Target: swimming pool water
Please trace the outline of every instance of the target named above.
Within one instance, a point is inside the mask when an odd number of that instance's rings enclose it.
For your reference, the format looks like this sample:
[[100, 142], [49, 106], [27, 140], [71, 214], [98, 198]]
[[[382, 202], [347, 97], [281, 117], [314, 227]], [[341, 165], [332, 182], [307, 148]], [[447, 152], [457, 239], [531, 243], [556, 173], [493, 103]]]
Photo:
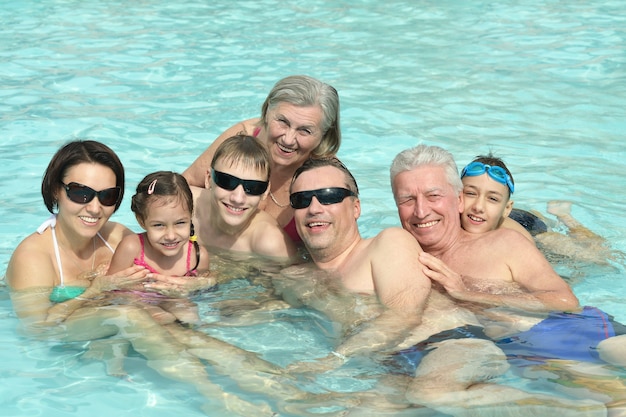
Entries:
[[[421, 142], [443, 146], [454, 154], [460, 166], [489, 149], [504, 158], [516, 177], [516, 207], [545, 212], [547, 200], [572, 200], [574, 216], [605, 238], [614, 249], [626, 251], [626, 222], [623, 215], [626, 162], [624, 103], [626, 99], [626, 7], [622, 1], [535, 1], [498, 3], [478, 1], [274, 1], [96, 1], [26, 0], [0, 3], [0, 201], [0, 269], [4, 271], [13, 248], [47, 217], [39, 191], [43, 170], [58, 147], [74, 137], [102, 140], [118, 152], [127, 170], [127, 188], [131, 190], [144, 175], [158, 169], [184, 170], [222, 130], [241, 119], [257, 116], [267, 92], [278, 79], [291, 74], [310, 74], [335, 86], [341, 96], [343, 139], [340, 156], [357, 177], [362, 194], [361, 230], [370, 237], [384, 227], [399, 225], [389, 186], [388, 167], [397, 152]], [[53, 347], [18, 337], [6, 288], [0, 285], [0, 406], [5, 416], [64, 415], [128, 415], [163, 416], [183, 410], [188, 415], [199, 415], [196, 398], [188, 388], [166, 381], [146, 370], [140, 357], [132, 357], [127, 364], [133, 380], [119, 380], [105, 376], [101, 363], [80, 361], [77, 347]], [[224, 330], [222, 336], [279, 363], [306, 355], [327, 353], [329, 341], [309, 318], [288, 318], [266, 326]], [[624, 265], [602, 267], [573, 264], [558, 265], [560, 274], [577, 277], [573, 288], [583, 304], [597, 305], [626, 323]], [[324, 381], [329, 387], [349, 390], [355, 379], [338, 372]], [[138, 230], [127, 199], [114, 219]], [[268, 330], [284, 339], [264, 336]]]

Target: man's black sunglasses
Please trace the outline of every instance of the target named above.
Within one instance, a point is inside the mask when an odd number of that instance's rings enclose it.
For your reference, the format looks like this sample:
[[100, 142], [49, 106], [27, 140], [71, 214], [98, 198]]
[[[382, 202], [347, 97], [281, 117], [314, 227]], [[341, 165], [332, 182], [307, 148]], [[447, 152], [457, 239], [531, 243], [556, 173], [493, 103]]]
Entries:
[[74, 182], [67, 184], [61, 183], [65, 188], [68, 199], [79, 204], [86, 204], [92, 201], [97, 196], [100, 203], [104, 206], [113, 206], [118, 203], [121, 193], [121, 187], [114, 187], [106, 189], [100, 191], [96, 191], [90, 187]]
[[216, 185], [223, 189], [231, 191], [237, 188], [241, 184], [246, 194], [256, 196], [262, 195], [267, 189], [269, 181], [248, 180], [242, 179], [232, 175], [211, 169], [211, 176]]
[[309, 207], [313, 197], [316, 197], [319, 203], [326, 205], [336, 204], [342, 202], [346, 197], [351, 196], [357, 197], [353, 191], [344, 188], [336, 187], [331, 188], [326, 188], [307, 191], [295, 192], [290, 195], [290, 203], [292, 208], [297, 209], [301, 209]]

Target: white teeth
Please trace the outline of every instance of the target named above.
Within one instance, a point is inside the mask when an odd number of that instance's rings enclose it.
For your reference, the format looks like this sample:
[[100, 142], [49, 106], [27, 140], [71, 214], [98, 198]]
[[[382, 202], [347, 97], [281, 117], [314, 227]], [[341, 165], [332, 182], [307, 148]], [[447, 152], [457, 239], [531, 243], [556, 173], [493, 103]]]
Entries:
[[277, 143], [277, 145], [281, 150], [285, 152], [290, 153], [295, 151], [294, 149], [288, 148], [282, 145]]
[[329, 223], [323, 222], [313, 222], [311, 223], [310, 223], [306, 226], [311, 227], [323, 226]]
[[231, 206], [226, 204], [226, 206], [229, 210], [239, 212], [243, 212], [244, 210], [244, 208]]
[[437, 221], [430, 221], [432, 222], [417, 224], [416, 227], [419, 228], [425, 228], [433, 226], [439, 222]]
[[81, 220], [82, 220], [87, 223], [97, 223], [99, 219], [97, 218], [92, 217], [80, 216]]
[[469, 218], [474, 221], [477, 222], [484, 222], [485, 220], [481, 218], [470, 215], [468, 215], [468, 219]]

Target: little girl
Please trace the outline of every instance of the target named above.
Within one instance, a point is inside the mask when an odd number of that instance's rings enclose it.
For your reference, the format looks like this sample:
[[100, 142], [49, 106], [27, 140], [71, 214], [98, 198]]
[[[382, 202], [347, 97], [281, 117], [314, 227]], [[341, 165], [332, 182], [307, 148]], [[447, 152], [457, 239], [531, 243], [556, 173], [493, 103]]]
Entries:
[[[189, 277], [184, 283], [185, 290], [192, 290], [213, 285], [215, 281], [207, 282], [206, 278], [202, 280], [198, 279], [198, 271], [205, 271], [208, 276], [209, 260], [208, 252], [197, 243], [192, 222], [193, 200], [191, 191], [185, 179], [179, 174], [168, 171], [159, 171], [148, 175], [138, 184], [136, 193], [132, 198], [131, 209], [134, 213], [139, 224], [146, 232], [130, 235], [122, 239], [113, 256], [109, 270], [109, 275], [134, 264], [143, 266], [154, 273], [172, 277]], [[195, 323], [199, 321], [197, 306], [186, 298], [170, 298], [157, 292], [146, 292], [143, 287], [126, 294], [133, 294], [148, 306], [154, 318], [162, 324], [177, 320], [184, 323]]]

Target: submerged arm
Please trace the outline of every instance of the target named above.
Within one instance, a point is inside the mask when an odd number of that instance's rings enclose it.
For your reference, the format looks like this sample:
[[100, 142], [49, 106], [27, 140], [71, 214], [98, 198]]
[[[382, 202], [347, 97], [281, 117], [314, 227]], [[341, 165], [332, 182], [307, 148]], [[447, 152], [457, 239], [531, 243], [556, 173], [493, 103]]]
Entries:
[[371, 270], [376, 294], [380, 302], [385, 309], [382, 314], [369, 322], [357, 333], [345, 340], [335, 351], [346, 356], [376, 352], [394, 347], [400, 343], [412, 329], [421, 323], [422, 315], [430, 290], [430, 280], [423, 274], [421, 266], [418, 260], [418, 255], [421, 249], [413, 237], [407, 232], [399, 228], [385, 229], [373, 240], [371, 250], [373, 255], [371, 259]]
[[430, 290], [430, 281], [423, 273], [417, 257], [421, 249], [413, 237], [402, 229], [396, 228], [385, 230], [374, 239], [370, 248], [370, 269], [377, 298], [384, 309], [377, 317], [359, 326], [358, 331], [347, 337], [331, 354], [313, 363], [302, 362], [292, 365], [288, 368], [295, 371], [312, 370], [318, 371], [331, 369], [340, 365], [349, 357], [357, 355], [366, 355], [387, 350], [398, 346], [412, 330], [421, 323], [422, 315]]

